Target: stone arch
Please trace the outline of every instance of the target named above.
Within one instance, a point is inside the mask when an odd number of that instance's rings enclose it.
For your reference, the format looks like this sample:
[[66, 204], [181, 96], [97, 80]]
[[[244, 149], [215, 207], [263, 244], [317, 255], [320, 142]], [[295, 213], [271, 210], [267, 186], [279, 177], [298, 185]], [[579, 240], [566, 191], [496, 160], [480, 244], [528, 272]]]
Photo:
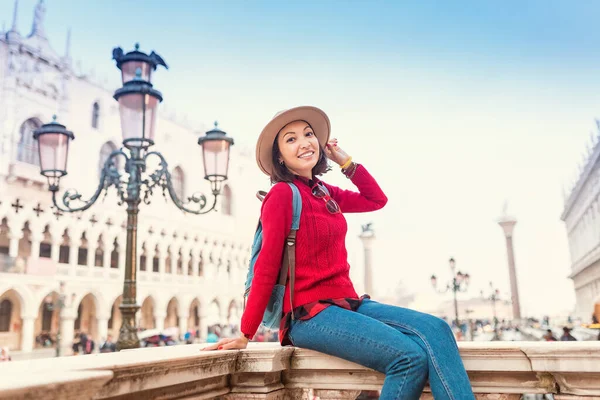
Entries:
[[23, 297], [14, 289], [8, 289], [0, 294], [0, 342], [11, 350], [16, 350], [21, 348], [22, 344], [22, 315], [24, 307]]
[[156, 327], [155, 314], [155, 310], [156, 306], [154, 298], [151, 296], [147, 296], [142, 303], [139, 315], [139, 321], [138, 326], [143, 329], [153, 329]]
[[39, 146], [38, 141], [33, 138], [33, 131], [41, 127], [43, 123], [37, 118], [30, 118], [23, 122], [19, 130], [19, 141], [17, 147], [17, 161], [40, 166], [39, 155]]
[[240, 321], [239, 320], [240, 317], [239, 312], [239, 307], [238, 303], [234, 300], [231, 300], [228, 307], [227, 319], [227, 323], [230, 325], [238, 325]]
[[48, 223], [44, 228], [42, 234], [42, 239], [39, 245], [39, 258], [51, 258], [53, 237], [52, 236], [52, 228]]
[[183, 200], [185, 197], [185, 175], [181, 166], [175, 167], [171, 176], [172, 185], [175, 192], [178, 198]]
[[211, 302], [208, 307], [207, 314], [207, 324], [209, 327], [215, 325], [220, 324], [220, 320], [221, 308], [219, 301], [215, 297]]
[[70, 253], [71, 239], [69, 233], [68, 228], [65, 228], [61, 237], [61, 242], [59, 246], [59, 256], [58, 261], [59, 263], [68, 264], [70, 261]]
[[165, 273], [167, 274], [171, 274], [172, 272], [172, 261], [173, 253], [172, 249], [173, 245], [169, 245], [167, 248], [166, 252], [165, 265]]
[[87, 266], [88, 256], [88, 245], [87, 232], [83, 231], [80, 238], [80, 243], [77, 254], [77, 265], [82, 266]]
[[152, 259], [152, 272], [158, 273], [160, 270], [160, 259], [162, 255], [161, 254], [160, 248], [158, 244], [156, 244], [155, 247], [154, 251], [154, 255]]
[[176, 272], [178, 275], [182, 275], [184, 274], [183, 265], [183, 255], [184, 249], [180, 247], [177, 254], [176, 265]]
[[38, 309], [38, 314], [34, 323], [35, 347], [43, 347], [54, 346], [56, 342], [56, 335], [58, 331], [59, 321], [59, 293], [53, 290], [46, 294], [40, 303]]
[[31, 254], [31, 242], [32, 230], [31, 232], [29, 221], [25, 221], [22, 228], [22, 236], [19, 240], [18, 245], [18, 250], [17, 259], [15, 262], [15, 266], [18, 271], [26, 272], [25, 271], [27, 260]]
[[[107, 141], [101, 146], [99, 154], [98, 165], [98, 176], [100, 176], [104, 167], [105, 162], [113, 151], [117, 150], [117, 146], [111, 141]], [[113, 162], [115, 162], [115, 158], [113, 158]], [[115, 166], [119, 167], [119, 163]]]
[[98, 338], [98, 322], [97, 317], [100, 306], [100, 303], [95, 295], [91, 293], [87, 293], [81, 300], [77, 308], [77, 316], [74, 322], [74, 328], [76, 332], [86, 333], [88, 337], [92, 337], [96, 341], [101, 338]]
[[192, 329], [195, 331], [200, 328], [200, 320], [202, 313], [202, 308], [200, 300], [198, 298], [194, 298], [190, 304], [189, 311], [189, 315], [187, 323], [188, 330]]
[[95, 252], [94, 259], [94, 266], [97, 267], [104, 267], [104, 258], [105, 250], [104, 237], [102, 233], [98, 235]]
[[1, 219], [0, 224], [0, 254], [3, 254], [8, 255], [9, 253], [10, 242], [9, 238], [9, 234], [8, 219], [5, 217]]
[[125, 267], [119, 265], [119, 254], [121, 250], [118, 239], [116, 236], [110, 248], [111, 253], [110, 254], [110, 268], [117, 269], [121, 267]]
[[225, 184], [223, 187], [222, 192], [222, 201], [221, 206], [222, 214], [228, 216], [232, 216], [233, 214], [233, 196], [232, 191], [229, 185]]
[[122, 322], [122, 315], [119, 307], [122, 302], [122, 295], [119, 295], [113, 302], [111, 306], [111, 310], [110, 315], [108, 322], [108, 333], [111, 334], [115, 338], [119, 336], [119, 333]]
[[185, 266], [183, 267], [187, 269], [187, 275], [190, 276], [194, 276], [194, 252], [191, 248], [189, 251], [188, 258], [187, 266]]
[[172, 297], [169, 301], [167, 305], [166, 312], [166, 316], [164, 322], [164, 328], [179, 327], [179, 301], [176, 297]]
[[144, 241], [140, 247], [139, 264], [138, 270], [141, 271], [148, 271], [148, 246], [146, 241]]
[[101, 113], [101, 106], [99, 101], [95, 101], [92, 106], [92, 112], [91, 127], [95, 129], [99, 129]]

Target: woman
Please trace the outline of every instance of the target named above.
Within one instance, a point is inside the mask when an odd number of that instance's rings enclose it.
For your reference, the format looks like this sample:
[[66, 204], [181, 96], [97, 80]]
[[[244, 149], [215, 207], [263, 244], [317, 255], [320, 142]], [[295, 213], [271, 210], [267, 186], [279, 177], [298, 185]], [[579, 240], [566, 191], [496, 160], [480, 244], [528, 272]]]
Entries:
[[[293, 301], [290, 305], [289, 285], [286, 289], [284, 311], [279, 336], [282, 345], [292, 345], [336, 356], [368, 367], [386, 374], [380, 399], [418, 399], [428, 379], [435, 399], [474, 399], [469, 380], [463, 365], [450, 327], [441, 319], [411, 310], [379, 303], [366, 296], [358, 297], [350, 280], [345, 243], [347, 225], [343, 213], [372, 211], [382, 208], [388, 199], [365, 167], [354, 162], [338, 145], [337, 140], [329, 140], [330, 123], [326, 113], [314, 107], [298, 107], [277, 114], [263, 130], [258, 140], [256, 154], [259, 167], [275, 184], [264, 200], [262, 207], [263, 245], [255, 266], [255, 275], [241, 323], [241, 337], [221, 340], [205, 350], [244, 349], [257, 331], [280, 269], [284, 245], [292, 220], [292, 192], [286, 182], [294, 182], [300, 190], [303, 206], [296, 242], [296, 272]], [[360, 192], [346, 191], [322, 182], [318, 177], [329, 170], [327, 158], [339, 165], [342, 173], [356, 185]]]

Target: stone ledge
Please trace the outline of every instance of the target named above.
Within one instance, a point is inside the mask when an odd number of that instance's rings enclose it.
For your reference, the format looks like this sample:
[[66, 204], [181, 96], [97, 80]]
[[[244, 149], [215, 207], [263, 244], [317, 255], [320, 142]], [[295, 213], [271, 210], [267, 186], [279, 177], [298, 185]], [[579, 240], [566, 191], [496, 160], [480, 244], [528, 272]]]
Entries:
[[[289, 347], [268, 343], [252, 343], [247, 350], [238, 351], [201, 352], [202, 345], [188, 345], [130, 350], [117, 353], [10, 362], [0, 364], [0, 399], [56, 399], [75, 398], [79, 399], [172, 398], [206, 399], [211, 398], [242, 399], [259, 399], [308, 398], [307, 390], [311, 390], [322, 398], [352, 398], [361, 390], [378, 390], [383, 382], [383, 374], [350, 362], [309, 350]], [[513, 399], [524, 393], [558, 393], [561, 399], [584, 399], [600, 398], [600, 342], [487, 342], [461, 342], [459, 348], [474, 389], [480, 399]], [[423, 398], [431, 398], [426, 389]]]

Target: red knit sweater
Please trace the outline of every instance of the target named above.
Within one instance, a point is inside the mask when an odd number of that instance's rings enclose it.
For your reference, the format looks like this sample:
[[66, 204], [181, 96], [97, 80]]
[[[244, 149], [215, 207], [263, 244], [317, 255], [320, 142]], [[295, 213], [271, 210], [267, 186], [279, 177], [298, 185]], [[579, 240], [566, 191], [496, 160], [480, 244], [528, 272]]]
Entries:
[[[342, 213], [332, 214], [326, 209], [325, 201], [312, 195], [310, 187], [298, 179], [296, 183], [302, 198], [302, 211], [296, 241], [296, 262], [293, 306], [296, 307], [319, 300], [331, 298], [358, 297], [349, 276], [349, 267], [345, 245], [345, 238], [347, 231], [346, 220]], [[285, 239], [289, 233], [292, 221], [292, 191], [286, 183], [277, 183], [269, 192], [262, 205], [261, 217], [263, 230], [263, 239], [262, 248], [255, 264], [254, 276], [246, 307], [241, 320], [241, 332], [247, 335], [254, 336], [260, 324], [281, 267]], [[366, 212], [381, 209], [387, 202], [387, 198], [375, 180], [362, 165], [359, 165], [352, 180], [361, 193], [345, 190], [326, 184], [331, 196], [339, 205], [343, 213]], [[284, 313], [290, 311], [289, 286], [286, 286]]]

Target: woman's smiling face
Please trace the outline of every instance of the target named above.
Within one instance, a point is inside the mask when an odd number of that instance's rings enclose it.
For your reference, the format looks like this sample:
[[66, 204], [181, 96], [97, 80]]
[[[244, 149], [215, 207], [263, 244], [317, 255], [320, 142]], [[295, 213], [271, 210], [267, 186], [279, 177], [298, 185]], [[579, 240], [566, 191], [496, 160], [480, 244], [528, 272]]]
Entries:
[[294, 174], [311, 179], [312, 177], [312, 171], [319, 159], [319, 142], [312, 129], [308, 123], [304, 121], [295, 121], [286, 125], [279, 133], [276, 139], [280, 153], [280, 157], [279, 162], [283, 161], [284, 165]]

